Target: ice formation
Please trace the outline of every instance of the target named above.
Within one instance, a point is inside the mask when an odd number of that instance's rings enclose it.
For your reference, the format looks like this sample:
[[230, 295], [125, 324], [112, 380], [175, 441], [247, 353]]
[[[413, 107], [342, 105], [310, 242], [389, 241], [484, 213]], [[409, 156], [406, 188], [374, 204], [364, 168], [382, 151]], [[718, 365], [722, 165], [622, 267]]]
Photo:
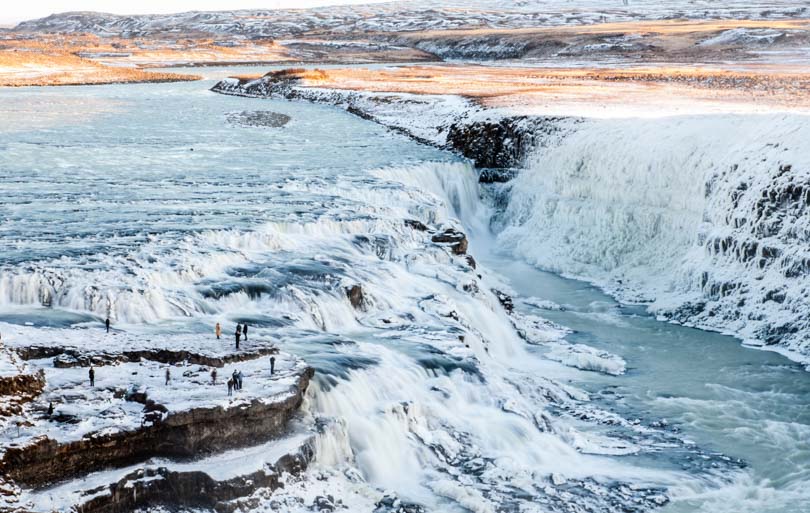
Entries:
[[751, 343], [762, 343], [789, 350], [796, 359], [810, 356], [807, 340], [810, 327], [810, 249], [810, 157], [804, 145], [810, 134], [806, 117], [799, 115], [725, 116], [579, 121], [558, 144], [538, 147], [519, 176], [510, 184], [508, 205], [499, 221], [499, 240], [507, 250], [543, 268], [595, 282], [626, 301], [651, 302], [650, 310], [673, 320], [739, 335]]

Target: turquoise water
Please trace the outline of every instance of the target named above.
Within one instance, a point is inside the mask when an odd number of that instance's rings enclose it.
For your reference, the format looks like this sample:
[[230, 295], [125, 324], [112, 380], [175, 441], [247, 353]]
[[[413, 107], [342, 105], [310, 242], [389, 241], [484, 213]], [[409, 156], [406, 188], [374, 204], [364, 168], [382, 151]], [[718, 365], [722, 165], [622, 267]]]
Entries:
[[576, 331], [567, 339], [619, 354], [628, 362], [627, 374], [618, 378], [584, 371], [574, 380], [628, 418], [663, 420], [702, 447], [719, 452], [744, 463], [745, 467], [741, 476], [719, 475], [731, 481], [711, 488], [684, 487], [681, 498], [663, 509], [668, 512], [712, 511], [779, 512], [800, 513], [806, 511], [810, 488], [810, 377], [803, 367], [776, 353], [745, 347], [732, 337], [659, 321], [647, 314], [642, 307], [622, 305], [589, 284], [542, 272], [520, 262], [509, 261], [499, 256], [489, 256], [483, 260], [509, 278], [512, 285], [522, 296], [542, 298], [563, 306], [562, 310], [525, 308]]

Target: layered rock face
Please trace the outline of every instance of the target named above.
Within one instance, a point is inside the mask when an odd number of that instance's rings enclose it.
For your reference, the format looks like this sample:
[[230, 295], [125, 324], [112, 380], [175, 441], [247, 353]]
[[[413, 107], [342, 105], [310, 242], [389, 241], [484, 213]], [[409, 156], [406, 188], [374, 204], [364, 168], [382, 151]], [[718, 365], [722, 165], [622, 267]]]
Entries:
[[23, 404], [31, 401], [41, 393], [45, 385], [45, 378], [43, 370], [36, 371], [25, 364], [16, 352], [0, 347], [0, 416], [10, 416], [21, 412]]
[[[143, 350], [139, 352], [87, 351], [56, 346], [22, 346], [14, 361], [31, 358], [16, 368], [32, 372], [11, 374], [10, 368], [0, 378], [3, 399], [16, 398], [17, 408], [4, 412], [0, 471], [5, 507], [23, 511], [40, 511], [45, 497], [55, 492], [38, 490], [57, 483], [66, 497], [59, 504], [86, 512], [128, 511], [146, 505], [205, 507], [228, 510], [227, 503], [262, 488], [275, 489], [283, 472], [300, 472], [312, 457], [311, 434], [290, 434], [289, 422], [299, 408], [314, 371], [301, 360], [281, 353], [270, 344], [251, 341], [251, 349], [233, 352], [225, 350], [194, 352], [187, 349]], [[240, 465], [223, 474], [222, 468], [242, 451], [252, 451], [258, 446], [267, 464]], [[224, 383], [238, 367], [242, 387], [231, 393]], [[83, 478], [70, 480], [94, 472], [100, 473], [91, 491]], [[96, 382], [88, 382], [91, 365]], [[160, 463], [150, 463], [150, 458], [160, 458]]]
[[304, 446], [299, 454], [286, 454], [273, 465], [272, 470], [262, 469], [228, 479], [216, 480], [207, 473], [199, 470], [177, 471], [164, 467], [153, 467], [134, 471], [109, 486], [109, 492], [95, 495], [76, 509], [81, 513], [123, 513], [160, 504], [167, 507], [198, 508], [213, 510], [219, 513], [230, 513], [241, 510], [246, 506], [256, 506], [255, 499], [251, 502], [250, 495], [258, 489], [276, 490], [284, 486], [281, 479], [283, 473], [295, 474], [304, 470], [312, 455], [310, 446]]
[[166, 411], [166, 407], [144, 398], [146, 413], [161, 412], [165, 416], [155, 421], [146, 420], [140, 429], [110, 433], [101, 433], [75, 441], [61, 442], [44, 436], [33, 439], [28, 445], [6, 448], [0, 466], [0, 471], [14, 480], [27, 485], [38, 486], [80, 474], [110, 467], [124, 466], [156, 456], [172, 458], [190, 458], [235, 447], [248, 446], [283, 434], [289, 420], [300, 404], [312, 373], [309, 369], [300, 375], [296, 386], [299, 391], [275, 402], [267, 403], [261, 399], [255, 399], [237, 409], [219, 407], [191, 409], [174, 413]]
[[700, 233], [697, 244], [702, 250], [702, 265], [690, 263], [688, 267], [693, 287], [699, 287], [704, 297], [672, 309], [673, 318], [687, 322], [698, 322], [719, 328], [726, 322], [757, 343], [784, 346], [810, 358], [810, 287], [810, 167], [800, 158], [796, 160], [795, 148], [789, 141], [782, 145], [780, 158], [773, 159], [763, 151], [758, 162], [750, 158], [744, 158], [709, 177], [706, 182], [707, 216], [713, 228]]

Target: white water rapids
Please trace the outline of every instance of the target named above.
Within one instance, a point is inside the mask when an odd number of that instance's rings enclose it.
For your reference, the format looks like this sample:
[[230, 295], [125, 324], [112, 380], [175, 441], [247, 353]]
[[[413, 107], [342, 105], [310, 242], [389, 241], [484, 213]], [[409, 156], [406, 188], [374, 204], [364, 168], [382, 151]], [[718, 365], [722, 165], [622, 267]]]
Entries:
[[[206, 91], [202, 83], [2, 91], [0, 143], [1, 217], [0, 329], [32, 323], [34, 336], [81, 340], [109, 313], [116, 328], [132, 333], [195, 333], [208, 345], [214, 322], [251, 324], [251, 337], [275, 339], [283, 349], [301, 354], [318, 371], [299, 424], [319, 432], [313, 468], [272, 499], [305, 511], [317, 493], [331, 493], [354, 511], [407, 507], [436, 511], [648, 511], [662, 506], [670, 511], [801, 511], [810, 472], [808, 378], [800, 367], [775, 354], [747, 350], [729, 338], [654, 321], [641, 310], [622, 307], [590, 286], [542, 273], [515, 260], [509, 250], [543, 264], [527, 245], [559, 223], [542, 223], [543, 201], [531, 187], [548, 189], [547, 178], [524, 174], [515, 184], [512, 209], [522, 205], [534, 225], [519, 240], [493, 238], [488, 225], [495, 211], [482, 198], [474, 169], [451, 155], [419, 145], [338, 110], [320, 106], [219, 96]], [[660, 216], [656, 235], [644, 240], [662, 254], [686, 236], [673, 228], [701, 217], [692, 200], [699, 188], [687, 173], [680, 188], [671, 181], [667, 201], [683, 203], [676, 216]], [[431, 233], [449, 227], [467, 232], [477, 265], [431, 241]], [[284, 128], [229, 125], [236, 112], [270, 110], [292, 117]], [[596, 246], [572, 243], [567, 254], [561, 242], [547, 256], [575, 258]], [[363, 306], [354, 309], [345, 293], [353, 284], [363, 287]], [[508, 315], [493, 289], [512, 294], [516, 310]], [[587, 235], [608, 246], [605, 231], [594, 227]], [[553, 218], [582, 216], [582, 211], [559, 209]], [[397, 507], [380, 500], [387, 494], [403, 501]], [[431, 232], [406, 224], [405, 219], [421, 221]], [[768, 455], [783, 453], [787, 466]], [[563, 180], [566, 166], [551, 178]]]

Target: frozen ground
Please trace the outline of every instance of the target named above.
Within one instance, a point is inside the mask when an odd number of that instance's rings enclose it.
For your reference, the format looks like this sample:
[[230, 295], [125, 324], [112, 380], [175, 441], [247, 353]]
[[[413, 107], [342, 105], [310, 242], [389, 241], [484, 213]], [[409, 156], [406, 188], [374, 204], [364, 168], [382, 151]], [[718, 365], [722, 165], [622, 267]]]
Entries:
[[[135, 431], [143, 426], [148, 412], [144, 410], [143, 401], [150, 400], [165, 407], [162, 417], [187, 410], [213, 408], [238, 409], [255, 401], [270, 404], [284, 400], [295, 391], [299, 376], [307, 366], [304, 362], [289, 355], [274, 354], [276, 374], [270, 375], [270, 356], [249, 353], [250, 343], [242, 343], [245, 360], [218, 369], [217, 381], [213, 384], [210, 372], [214, 368], [182, 361], [170, 364], [146, 360], [135, 363], [105, 361], [105, 356], [115, 355], [127, 348], [121, 337], [108, 336], [104, 342], [94, 346], [86, 343], [86, 330], [29, 328], [2, 324], [8, 347], [24, 347], [33, 337], [44, 347], [80, 349], [81, 359], [95, 360], [95, 387], [89, 386], [88, 363], [61, 357], [27, 361], [32, 370], [44, 369], [47, 385], [41, 396], [26, 407], [24, 429], [14, 429], [8, 424], [5, 431], [6, 444], [22, 445], [43, 435], [62, 443], [104, 432]], [[235, 369], [243, 372], [245, 387], [230, 397], [227, 393], [226, 383]], [[160, 349], [196, 351], [190, 340], [178, 343], [164, 340]], [[219, 348], [215, 351], [203, 349], [199, 354], [222, 354], [226, 350]], [[45, 414], [49, 403], [53, 403], [55, 420]], [[144, 394], [146, 398], [135, 403], [127, 395]], [[167, 368], [172, 376], [169, 384], [164, 383]], [[231, 348], [230, 340], [221, 342]]]

